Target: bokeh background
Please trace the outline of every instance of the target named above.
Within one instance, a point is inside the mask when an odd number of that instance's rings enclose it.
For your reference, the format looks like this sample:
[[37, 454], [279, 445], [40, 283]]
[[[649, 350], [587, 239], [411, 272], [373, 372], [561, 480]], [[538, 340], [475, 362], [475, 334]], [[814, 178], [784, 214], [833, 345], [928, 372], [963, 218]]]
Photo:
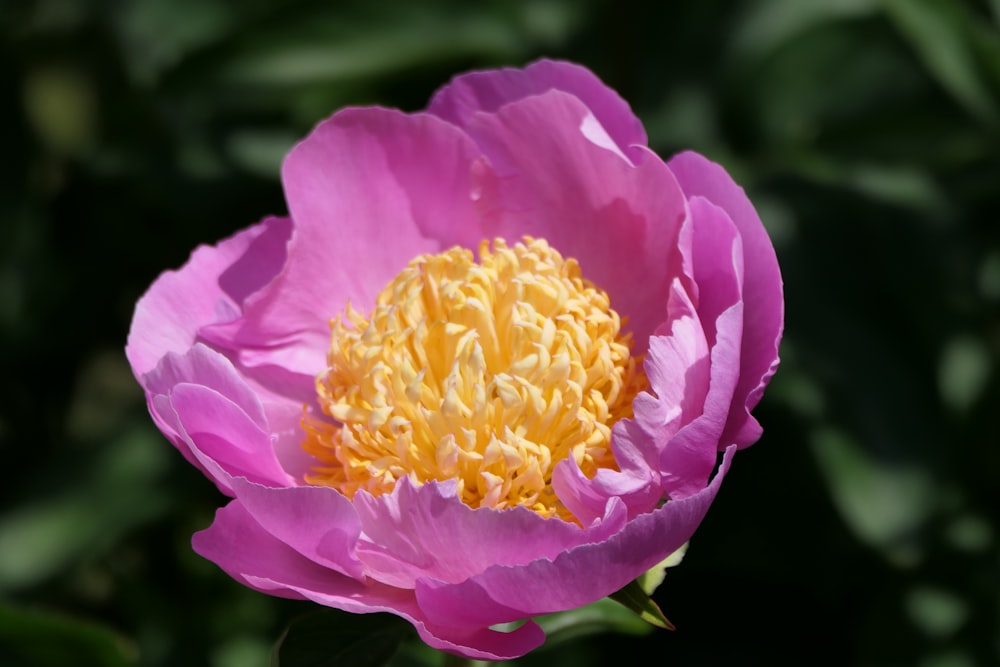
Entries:
[[343, 105], [376, 104], [419, 110], [436, 87], [464, 69], [523, 64], [543, 55], [575, 60], [591, 68], [632, 103], [662, 156], [691, 147], [721, 162], [746, 186], [773, 238], [786, 281], [787, 319], [782, 365], [759, 410], [764, 439], [740, 455], [682, 565], [671, 571], [656, 597], [678, 630], [637, 637], [606, 635], [523, 660], [524, 665], [603, 665], [636, 660], [647, 650], [664, 665], [830, 665], [962, 667], [1000, 665], [1000, 379], [996, 370], [1000, 346], [1000, 3], [996, 0], [763, 0], [671, 2], [576, 0], [409, 1], [175, 0], [4, 0], [0, 10], [0, 470], [0, 665], [266, 666], [271, 645], [291, 617], [309, 607], [246, 591], [190, 551], [190, 533], [206, 526], [223, 499], [154, 429], [122, 352], [134, 302], [160, 271], [181, 265], [196, 244], [210, 243], [285, 207], [278, 179], [280, 158], [311, 126]]

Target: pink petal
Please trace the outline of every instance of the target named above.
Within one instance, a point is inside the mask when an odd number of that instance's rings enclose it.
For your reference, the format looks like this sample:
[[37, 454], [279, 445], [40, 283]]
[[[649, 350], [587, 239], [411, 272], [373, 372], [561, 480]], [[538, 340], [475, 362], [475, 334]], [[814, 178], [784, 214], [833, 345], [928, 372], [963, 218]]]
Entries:
[[648, 143], [645, 130], [628, 105], [615, 91], [608, 87], [586, 68], [568, 62], [540, 60], [522, 70], [509, 68], [464, 74], [454, 79], [435, 94], [427, 110], [463, 128], [477, 112], [495, 113], [505, 105], [529, 96], [542, 94], [552, 90], [559, 90], [578, 98], [591, 112], [621, 152], [631, 156], [635, 154], [629, 147]]
[[[366, 613], [385, 610], [380, 604], [366, 604], [368, 588], [364, 582], [348, 576], [308, 559], [296, 550], [268, 533], [247, 510], [238, 499], [217, 511], [214, 522], [208, 529], [195, 533], [192, 539], [192, 546], [197, 553], [216, 564], [236, 580], [258, 590], [272, 594], [284, 590], [288, 597], [305, 598], [299, 591], [321, 592], [330, 597], [344, 598], [344, 606], [332, 605], [347, 611]], [[249, 577], [269, 580], [276, 583], [275, 587], [263, 588], [249, 581]], [[401, 592], [400, 597], [407, 597], [406, 592]]]
[[661, 455], [661, 469], [667, 491], [674, 498], [685, 496], [702, 488], [710, 475], [718, 451], [731, 444], [723, 435], [739, 377], [744, 305], [741, 301], [743, 274], [743, 257], [741, 239], [736, 228], [724, 211], [700, 197], [695, 197], [689, 203], [692, 234], [691, 258], [694, 278], [699, 290], [697, 313], [710, 353], [708, 392], [703, 394], [704, 365], [695, 363], [689, 366], [695, 380], [690, 388], [685, 387], [683, 400], [693, 398], [701, 404], [701, 413], [691, 420], [691, 403], [683, 404], [687, 421], [668, 442]]
[[537, 623], [531, 620], [508, 632], [493, 630], [487, 627], [470, 629], [442, 626], [430, 623], [422, 609], [411, 614], [395, 613], [408, 619], [413, 624], [422, 640], [432, 648], [458, 654], [473, 659], [487, 661], [504, 661], [518, 658], [539, 647], [544, 643], [545, 635]]
[[286, 247], [292, 232], [291, 219], [271, 217], [263, 221], [264, 231], [253, 239], [244, 252], [218, 276], [218, 285], [233, 302], [242, 306], [246, 299], [267, 286], [282, 270], [286, 261]]
[[512, 659], [538, 647], [545, 638], [536, 624], [530, 622], [507, 634], [486, 628], [444, 627], [429, 623], [425, 614], [416, 604], [412, 590], [399, 589], [354, 579], [313, 562], [263, 529], [237, 499], [217, 512], [215, 520], [209, 528], [194, 535], [192, 542], [195, 551], [215, 563], [232, 577], [250, 588], [273, 595], [311, 600], [320, 604], [355, 613], [390, 612], [407, 619], [415, 626], [422, 639], [430, 646], [479, 659], [494, 660]]
[[[235, 370], [231, 362], [239, 363], [237, 354], [230, 352], [234, 345], [222, 331], [240, 321], [244, 301], [267, 285], [281, 269], [285, 260], [285, 246], [291, 231], [291, 221], [273, 217], [211, 247], [199, 247], [181, 270], [162, 274], [137, 304], [126, 351], [138, 380], [146, 388], [151, 412], [155, 421], [193, 463], [192, 455], [156, 412], [153, 395], [168, 392], [170, 386], [185, 381], [215, 387], [245, 407], [259, 425], [266, 422], [277, 437], [275, 448], [285, 469], [299, 477], [310, 465], [301, 449], [301, 430], [302, 404], [314, 398], [314, 375], [298, 375], [277, 367], [246, 368], [241, 365]], [[228, 356], [229, 362], [207, 361], [206, 355], [220, 356], [197, 343], [207, 340]]]
[[473, 627], [513, 621], [539, 614], [575, 608], [609, 595], [666, 558], [689, 539], [705, 515], [716, 494], [735, 451], [734, 447], [727, 450], [718, 472], [708, 487], [689, 497], [668, 502], [653, 512], [636, 517], [619, 533], [602, 542], [582, 545], [563, 553], [554, 559], [541, 559], [519, 566], [494, 566], [465, 581], [453, 584], [424, 580], [417, 581], [416, 593], [419, 604], [435, 622], [462, 627]]
[[687, 152], [673, 157], [668, 163], [688, 197], [701, 196], [726, 211], [735, 224], [742, 238], [745, 269], [744, 299], [746, 318], [742, 345], [740, 379], [735, 392], [738, 399], [732, 406], [724, 439], [746, 447], [760, 437], [761, 427], [749, 412], [759, 401], [778, 364], [778, 349], [783, 327], [783, 305], [782, 282], [773, 247], [757, 214], [745, 193], [720, 166], [695, 153]]
[[704, 328], [709, 347], [714, 345], [716, 338], [715, 322], [719, 315], [734, 304], [743, 300], [744, 284], [744, 257], [742, 239], [737, 229], [725, 211], [702, 197], [693, 197], [689, 202], [690, 219], [687, 224], [693, 229], [691, 249], [692, 253], [693, 277], [698, 287], [697, 311]]
[[684, 425], [700, 414], [708, 391], [710, 371], [710, 358], [707, 340], [693, 304], [678, 279], [672, 284], [668, 310], [671, 318], [668, 330], [662, 334], [651, 337], [644, 367], [650, 391], [640, 393], [633, 402], [635, 420], [661, 447]]
[[169, 394], [176, 385], [183, 383], [201, 385], [214, 389], [240, 406], [244, 413], [259, 427], [264, 428], [268, 423], [258, 396], [239, 374], [230, 360], [218, 352], [199, 343], [191, 346], [182, 353], [169, 352], [163, 355], [155, 369], [145, 374], [140, 380], [149, 395]]
[[462, 503], [448, 486], [430, 483], [415, 487], [404, 477], [392, 492], [375, 498], [363, 492], [355, 496], [354, 503], [361, 520], [363, 537], [358, 546], [358, 554], [368, 568], [368, 575], [388, 584], [410, 588], [422, 577], [456, 583], [495, 564], [515, 565], [539, 558], [553, 558], [560, 553], [581, 543], [600, 541], [621, 529], [627, 519], [623, 504], [617, 502], [592, 526], [587, 529], [556, 519], [546, 519], [522, 506], [501, 511], [486, 508], [474, 509]]
[[[273, 486], [289, 485], [293, 481], [282, 469], [273, 452], [269, 433], [255, 424], [240, 406], [213, 389], [201, 385], [179, 384], [169, 394], [169, 403], [175, 412], [182, 434], [195, 457], [209, 470], [217, 483], [224, 488], [231, 487], [228, 477], [242, 477]], [[218, 475], [218, 470], [224, 471], [225, 476]]]
[[246, 317], [225, 332], [246, 366], [274, 365], [312, 377], [325, 367], [325, 355], [329, 342], [329, 319], [341, 313], [348, 302], [364, 312], [373, 305], [377, 293], [415, 256], [455, 244], [476, 244], [482, 237], [471, 200], [470, 170], [479, 153], [463, 132], [428, 114], [410, 116], [381, 108], [345, 109], [316, 127], [285, 159], [282, 177], [294, 226], [286, 268], [266, 292], [255, 295], [246, 303]]
[[[265, 284], [274, 274], [284, 250], [284, 240], [291, 229], [287, 220], [273, 217], [236, 234], [214, 246], [201, 246], [192, 253], [188, 261], [181, 269], [162, 273], [137, 304], [128, 337], [126, 353], [137, 378], [155, 367], [160, 358], [169, 352], [182, 353], [193, 345], [202, 327], [239, 317], [238, 303], [242, 298]], [[246, 266], [248, 258], [261, 267], [254, 273], [236, 268]]]
[[245, 479], [233, 479], [232, 485], [236, 495], [250, 516], [269, 533], [312, 561], [356, 579], [364, 577], [362, 565], [354, 553], [361, 529], [357, 513], [349, 500], [333, 488], [316, 486], [273, 488], [257, 484]]
[[316, 464], [316, 460], [303, 449], [304, 432], [302, 426], [304, 407], [318, 414], [320, 409], [316, 404], [315, 377], [293, 374], [272, 365], [252, 368], [240, 368], [246, 381], [254, 390], [260, 400], [266, 416], [269, 430], [272, 436], [272, 448], [283, 469], [296, 480], [302, 480]]
[[585, 525], [598, 520], [606, 513], [609, 502], [613, 499], [618, 499], [626, 506], [629, 518], [652, 510], [663, 496], [663, 490], [660, 484], [658, 455], [655, 442], [631, 420], [622, 420], [613, 427], [612, 447], [619, 470], [599, 469], [592, 480], [586, 477], [573, 458], [566, 459], [557, 464], [552, 476], [552, 485], [560, 499], [579, 521]]
[[[142, 377], [151, 415], [161, 430], [189, 460], [216, 482], [225, 493], [231, 493], [227, 477], [232, 474], [250, 474], [285, 485], [291, 479], [277, 462], [271, 446], [269, 423], [257, 394], [244, 380], [226, 357], [200, 344], [196, 344], [183, 355], [170, 352], [163, 357], [157, 367]], [[202, 426], [206, 418], [222, 420], [209, 426], [209, 431], [227, 432], [224, 436], [210, 435], [201, 440]], [[215, 455], [228, 462], [220, 467], [211, 457]]]
[[575, 98], [557, 90], [526, 98], [502, 107], [496, 114], [474, 116], [469, 123], [469, 132], [489, 157], [496, 172], [496, 182], [481, 178], [480, 208], [488, 235], [519, 240], [524, 234], [544, 238], [565, 256], [577, 258], [586, 277], [610, 293], [613, 307], [628, 318], [628, 328], [634, 335], [636, 353], [644, 352], [647, 338], [666, 317], [667, 296], [671, 277], [682, 268], [677, 242], [680, 226], [686, 215], [684, 198], [669, 169], [652, 154], [636, 166], [584, 136], [581, 128], [590, 111]]
[[709, 389], [700, 415], [686, 424], [672, 437], [661, 451], [660, 464], [664, 487], [671, 498], [682, 498], [699, 491], [704, 485], [714, 465], [723, 433], [737, 378], [731, 364], [739, 364], [739, 323], [742, 319], [742, 304], [735, 304], [718, 318], [720, 333], [711, 354]]

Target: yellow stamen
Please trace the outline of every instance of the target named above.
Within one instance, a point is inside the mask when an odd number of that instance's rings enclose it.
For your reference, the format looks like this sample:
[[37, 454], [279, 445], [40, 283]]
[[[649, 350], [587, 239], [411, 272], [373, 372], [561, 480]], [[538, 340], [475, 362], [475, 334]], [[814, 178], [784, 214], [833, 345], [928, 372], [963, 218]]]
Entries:
[[582, 277], [577, 261], [563, 257], [543, 240], [527, 238], [510, 248], [500, 239], [480, 244], [478, 265], [471, 251], [456, 247], [436, 255], [418, 256], [379, 294], [374, 312], [367, 319], [348, 305], [345, 315], [331, 321], [332, 338], [327, 370], [316, 379], [319, 402], [330, 421], [307, 416], [305, 450], [318, 459], [308, 483], [333, 486], [350, 498], [361, 488], [377, 496], [392, 490], [397, 480], [407, 475], [415, 484], [456, 479], [459, 498], [472, 507], [510, 508], [521, 504], [545, 516], [574, 520], [551, 489], [551, 474], [557, 462], [572, 455], [587, 476], [616, 465], [610, 446], [611, 427], [620, 418], [631, 416], [632, 400], [645, 382], [618, 314], [610, 307], [608, 295]]

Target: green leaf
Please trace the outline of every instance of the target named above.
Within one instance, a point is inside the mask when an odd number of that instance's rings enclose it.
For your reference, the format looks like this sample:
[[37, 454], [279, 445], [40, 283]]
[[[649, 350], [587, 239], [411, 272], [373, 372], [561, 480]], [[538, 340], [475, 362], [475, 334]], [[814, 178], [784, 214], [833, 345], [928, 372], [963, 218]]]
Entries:
[[150, 425], [143, 424], [127, 431], [104, 447], [104, 451], [79, 473], [80, 482], [50, 497], [22, 504], [0, 515], [0, 591], [20, 590], [37, 585], [80, 562], [106, 552], [126, 532], [166, 511], [168, 500], [158, 481], [166, 468], [169, 452]]
[[372, 79], [418, 66], [469, 56], [501, 58], [517, 57], [524, 47], [516, 27], [474, 11], [437, 15], [414, 11], [401, 5], [391, 19], [351, 13], [323, 12], [292, 16], [274, 26], [266, 25], [260, 30], [226, 47], [219, 55], [218, 70], [212, 65], [201, 72], [217, 76], [226, 84], [241, 86], [276, 86], [284, 89], [290, 86]]
[[636, 636], [646, 634], [652, 630], [652, 626], [628, 609], [608, 598], [604, 598], [593, 603], [576, 609], [539, 616], [534, 619], [547, 635], [543, 649], [547, 650], [576, 640], [582, 637], [606, 633], [616, 633]]
[[135, 648], [109, 629], [88, 621], [58, 614], [24, 610], [0, 604], [0, 663], [7, 665], [29, 664], [35, 667], [59, 667], [70, 664], [82, 667], [124, 667], [135, 664], [136, 653]]
[[916, 538], [934, 510], [933, 484], [928, 471], [913, 462], [878, 459], [849, 433], [832, 427], [819, 427], [811, 433], [810, 443], [835, 504], [845, 522], [860, 540], [880, 550], [887, 559], [900, 566], [909, 566], [919, 561], [922, 555], [920, 543]]
[[818, 152], [806, 152], [795, 156], [787, 162], [788, 168], [803, 178], [825, 185], [845, 188], [861, 194], [870, 199], [892, 205], [937, 212], [947, 209], [947, 198], [928, 171], [905, 164], [898, 165], [867, 163], [852, 163], [831, 158]]
[[947, 342], [942, 352], [938, 368], [938, 384], [943, 404], [959, 413], [965, 413], [971, 409], [986, 388], [992, 371], [992, 360], [989, 348], [985, 341], [971, 336], [959, 335]]
[[813, 0], [809, 2], [798, 0], [772, 0], [768, 2], [749, 3], [740, 21], [736, 22], [730, 48], [732, 56], [738, 59], [759, 58], [802, 34], [819, 26], [864, 17], [874, 12], [877, 6], [874, 0]]
[[382, 667], [393, 657], [403, 639], [410, 635], [411, 627], [405, 620], [390, 614], [352, 614], [337, 610], [325, 609], [293, 619], [275, 647], [272, 657], [272, 667]]
[[641, 619], [654, 626], [671, 630], [675, 629], [671, 622], [666, 618], [658, 606], [643, 589], [638, 579], [633, 581], [608, 597], [624, 606], [638, 615]]
[[948, 0], [882, 0], [883, 6], [902, 34], [909, 40], [929, 71], [960, 103], [983, 120], [995, 121], [997, 117], [997, 108], [988, 86], [980, 74], [970, 27], [972, 21], [964, 12], [961, 4]]

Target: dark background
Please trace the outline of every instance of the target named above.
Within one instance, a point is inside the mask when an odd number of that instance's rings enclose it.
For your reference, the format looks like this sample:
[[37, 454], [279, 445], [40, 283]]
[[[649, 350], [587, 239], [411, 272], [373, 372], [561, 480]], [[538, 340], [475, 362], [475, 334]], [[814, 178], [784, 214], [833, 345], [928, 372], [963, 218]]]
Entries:
[[271, 644], [290, 617], [308, 607], [248, 592], [190, 551], [190, 533], [207, 525], [223, 498], [154, 429], [122, 352], [134, 302], [161, 270], [182, 265], [191, 250], [285, 209], [277, 173], [282, 155], [311, 126], [345, 104], [379, 104], [419, 110], [438, 86], [465, 69], [524, 64], [542, 55], [574, 60], [591, 68], [633, 104], [661, 156], [691, 147], [721, 162], [746, 186], [773, 238], [785, 278], [787, 319], [781, 367], [757, 413], [766, 430], [760, 443], [741, 453], [681, 567], [671, 571], [656, 597], [678, 630], [638, 638], [606, 635], [522, 661], [534, 665], [599, 665], [637, 662], [645, 649], [664, 665], [899, 665], [969, 667], [1000, 664], [1000, 600], [997, 510], [1000, 506], [1000, 226], [1000, 3], [996, 0], [766, 0], [641, 3], [568, 0], [436, 2], [153, 0], [115, 1], [41, 0], [0, 3], [0, 603], [0, 664], [254, 667], [267, 664]]

